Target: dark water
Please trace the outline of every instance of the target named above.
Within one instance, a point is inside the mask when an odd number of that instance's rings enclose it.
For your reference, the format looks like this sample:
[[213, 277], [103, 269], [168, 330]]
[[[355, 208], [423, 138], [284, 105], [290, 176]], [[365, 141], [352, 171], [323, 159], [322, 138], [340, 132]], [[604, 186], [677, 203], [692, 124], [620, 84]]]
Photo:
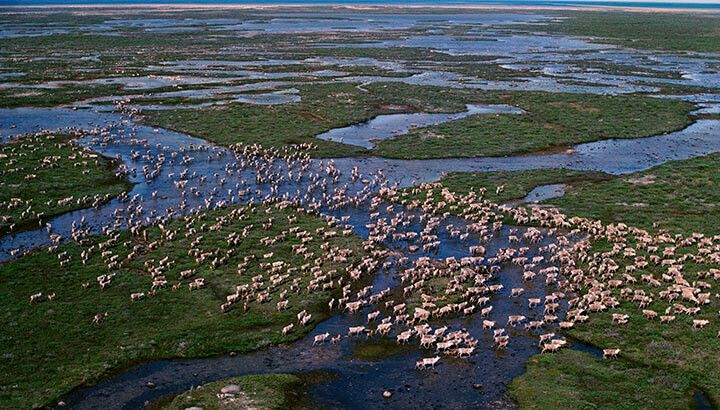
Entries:
[[696, 410], [713, 410], [717, 408], [712, 402], [709, 397], [703, 390], [698, 390], [693, 393], [693, 398]]

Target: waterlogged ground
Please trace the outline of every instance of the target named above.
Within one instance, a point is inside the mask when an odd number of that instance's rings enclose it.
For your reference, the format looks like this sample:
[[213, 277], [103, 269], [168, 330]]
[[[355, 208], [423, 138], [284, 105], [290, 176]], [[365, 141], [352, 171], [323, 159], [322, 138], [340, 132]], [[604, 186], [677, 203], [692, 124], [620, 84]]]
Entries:
[[[133, 185], [127, 194], [90, 208], [75, 210], [48, 220], [51, 228], [30, 228], [0, 236], [0, 260], [7, 263], [39, 248], [57, 245], [78, 234], [96, 235], [187, 214], [272, 198], [290, 199], [345, 220], [355, 234], [367, 239], [378, 216], [371, 200], [384, 186], [410, 187], [437, 180], [452, 172], [572, 170], [560, 183], [536, 181], [514, 197], [514, 207], [561, 197], [569, 184], [585, 178], [595, 181], [720, 151], [720, 122], [715, 118], [720, 108], [720, 54], [670, 48], [674, 51], [634, 49], [611, 39], [562, 34], [555, 29], [574, 16], [548, 12], [404, 11], [380, 8], [369, 11], [346, 10], [311, 13], [268, 9], [171, 11], [3, 9], [0, 21], [0, 105], [0, 141], [5, 142], [47, 129], [59, 134], [82, 130], [77, 144], [122, 163], [122, 172]], [[90, 374], [85, 380], [100, 381], [92, 387], [67, 386], [23, 403], [12, 376], [3, 379], [0, 399], [16, 405], [51, 405], [62, 399], [75, 408], [134, 408], [204, 383], [245, 374], [332, 371], [334, 379], [309, 386], [308, 403], [333, 407], [365, 408], [372, 406], [515, 407], [506, 387], [525, 371], [527, 359], [538, 352], [536, 332], [512, 328], [510, 348], [497, 351], [478, 314], [436, 322], [466, 331], [481, 342], [471, 359], [444, 359], [434, 372], [414, 370], [415, 361], [432, 353], [413, 345], [397, 348], [393, 338], [344, 338], [338, 345], [313, 347], [313, 337], [325, 333], [346, 335], [348, 327], [364, 324], [374, 305], [354, 314], [336, 313], [297, 341], [231, 357], [152, 361], [128, 369], [126, 364]], [[474, 235], [462, 240], [450, 234], [451, 227], [467, 227], [467, 220], [444, 214], [436, 249], [415, 252], [410, 241], [386, 241], [382, 245], [394, 252], [392, 259], [428, 257], [434, 261], [470, 256], [469, 246], [484, 242], [489, 256], [510, 245], [510, 236], [529, 228], [506, 226], [486, 242]], [[504, 321], [509, 314], [537, 315], [523, 301], [553, 292], [540, 277], [524, 284], [520, 266], [503, 265], [498, 276], [505, 289], [493, 295], [491, 320]], [[398, 276], [406, 266], [392, 263], [373, 274], [371, 294], [399, 287]], [[288, 150], [275, 160], [259, 159], [232, 145], [238, 142]], [[338, 158], [306, 160], [301, 171], [284, 154], [315, 144], [309, 155]], [[544, 232], [543, 241], [527, 244], [529, 257], [543, 255], [541, 248], [556, 242], [558, 232]], [[422, 232], [424, 215], [413, 209], [403, 232]], [[339, 203], [316, 189], [324, 179], [326, 192], [356, 200]], [[524, 300], [509, 298], [511, 288], [525, 286]], [[458, 187], [473, 186], [464, 174], [453, 174]], [[13, 354], [5, 355], [4, 368], [13, 369]], [[388, 400], [381, 395], [387, 389], [394, 393]], [[394, 216], [381, 208], [381, 218]], [[482, 180], [491, 190], [498, 184]]]

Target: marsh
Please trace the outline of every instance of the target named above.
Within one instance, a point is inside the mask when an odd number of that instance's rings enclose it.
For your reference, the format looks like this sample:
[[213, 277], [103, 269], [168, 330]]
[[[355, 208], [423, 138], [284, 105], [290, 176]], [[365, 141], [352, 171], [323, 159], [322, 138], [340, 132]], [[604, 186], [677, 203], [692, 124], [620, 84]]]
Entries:
[[717, 175], [720, 147], [720, 19], [716, 10], [577, 9], [570, 7], [341, 5], [335, 6], [83, 6], [3, 7], [0, 13], [0, 301], [3, 305], [0, 392], [2, 407], [139, 408], [232, 407], [447, 408], [668, 407], [713, 406], [720, 398], [717, 352], [720, 266]]

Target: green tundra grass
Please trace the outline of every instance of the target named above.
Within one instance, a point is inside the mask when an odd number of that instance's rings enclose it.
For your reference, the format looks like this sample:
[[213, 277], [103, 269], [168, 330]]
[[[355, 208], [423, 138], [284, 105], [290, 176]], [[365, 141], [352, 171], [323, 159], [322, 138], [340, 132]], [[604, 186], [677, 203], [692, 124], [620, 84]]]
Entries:
[[[137, 246], [136, 257], [110, 271], [98, 251], [98, 243], [107, 241], [108, 237], [92, 237], [83, 244], [67, 243], [54, 252], [39, 251], [0, 266], [0, 302], [3, 312], [1, 317], [0, 406], [4, 408], [25, 408], [49, 405], [75, 387], [121, 371], [135, 364], [152, 360], [209, 356], [231, 352], [247, 352], [267, 345], [291, 341], [303, 335], [328, 314], [326, 303], [332, 295], [332, 290], [308, 293], [304, 290], [310, 275], [301, 271], [282, 283], [277, 290], [287, 289], [295, 276], [300, 277], [301, 293], [288, 293], [289, 309], [278, 312], [275, 305], [280, 299], [276, 291], [271, 294], [272, 300], [265, 303], [249, 302], [246, 312], [241, 303], [225, 314], [219, 307], [238, 285], [250, 283], [253, 276], [264, 273], [266, 287], [270, 277], [260, 263], [282, 261], [295, 268], [308, 262], [292, 251], [292, 245], [300, 243], [300, 239], [286, 233], [292, 225], [318, 236], [306, 245], [318, 257], [325, 253], [319, 247], [323, 241], [354, 252], [348, 263], [357, 262], [364, 253], [358, 236], [338, 236], [325, 240], [314, 231], [319, 228], [329, 229], [325, 220], [288, 208], [246, 207], [241, 220], [231, 219], [217, 229], [209, 229], [238, 208], [234, 207], [210, 212], [192, 224], [181, 217], [165, 226], [166, 232], [179, 231], [171, 240], [156, 227], [149, 229], [147, 239], [124, 232], [102, 249], [124, 259]], [[149, 291], [152, 281], [146, 266], [156, 266], [165, 256], [175, 263], [166, 272], [168, 284], [153, 295], [137, 301], [130, 301], [130, 293]], [[232, 253], [226, 263], [213, 268], [208, 260], [199, 264], [188, 253], [190, 241], [203, 235], [199, 247], [205, 251], [219, 250], [216, 255]], [[300, 326], [286, 336], [281, 335], [281, 327], [295, 321], [295, 315], [305, 308], [315, 319], [306, 329]], [[96, 277], [111, 272], [117, 274], [108, 288], [101, 290]], [[247, 229], [249, 235], [236, 245], [228, 245], [228, 235]], [[337, 269], [339, 275], [344, 275], [346, 263], [324, 262], [322, 271]], [[198, 277], [205, 277], [208, 286], [190, 291], [188, 282]], [[262, 238], [280, 236], [284, 230], [287, 237], [270, 246], [261, 245]], [[197, 275], [182, 281], [178, 272], [196, 268]], [[245, 272], [238, 273], [238, 265], [249, 255], [254, 255]], [[95, 250], [85, 265], [81, 260], [81, 253], [93, 245]], [[42, 291], [42, 302], [29, 304], [30, 296]], [[98, 325], [92, 323], [96, 314], [106, 315]], [[198, 233], [185, 238], [184, 231], [195, 228]], [[64, 267], [58, 262], [68, 256], [72, 259]], [[273, 219], [272, 226], [263, 226], [269, 218]], [[289, 222], [289, 216], [297, 216], [297, 222]], [[53, 301], [47, 299], [50, 294], [56, 294]]]
[[[466, 173], [460, 172], [450, 173], [440, 181], [443, 187], [460, 194], [466, 194], [472, 190], [478, 192], [483, 189], [487, 190], [484, 197], [491, 201], [499, 203], [522, 199], [531, 191], [538, 186], [554, 184], [572, 184], [581, 182], [606, 180], [613, 177], [608, 174], [589, 171], [579, 171], [551, 168], [551, 169], [519, 171], [475, 172]], [[496, 192], [499, 186], [504, 187], [500, 192]]]
[[435, 126], [420, 128], [399, 137], [381, 141], [377, 149], [378, 154], [387, 157], [408, 159], [415, 158], [428, 159], [450, 157], [502, 156], [561, 148], [581, 143], [612, 138], [640, 138], [680, 129], [690, 124], [691, 120], [687, 115], [692, 105], [681, 102], [669, 102], [646, 97], [628, 96], [619, 97], [596, 95], [531, 92], [519, 92], [475, 98], [481, 102], [509, 104], [523, 109], [527, 113], [516, 115], [475, 115]]
[[510, 387], [511, 395], [522, 409], [549, 409], [558, 408], [591, 409], [597, 408], [612, 409], [647, 408], [678, 409], [693, 408], [689, 393], [690, 387], [686, 380], [674, 378], [643, 367], [637, 367], [625, 360], [604, 361], [590, 354], [570, 349], [565, 349], [555, 354], [545, 354], [532, 357], [528, 362], [526, 373], [514, 380]]
[[583, 36], [598, 37], [597, 42], [615, 44], [625, 47], [638, 49], [682, 51], [715, 52], [720, 52], [720, 16], [716, 13], [654, 13], [592, 12], [566, 12], [561, 14], [567, 16], [567, 19], [557, 24], [552, 24], [543, 29], [549, 32]]
[[603, 220], [605, 223], [620, 222], [649, 230], [660, 229], [667, 229], [674, 233], [690, 234], [696, 232], [712, 235], [720, 234], [720, 176], [717, 171], [720, 166], [720, 154], [711, 154], [707, 156], [683, 161], [674, 161], [640, 172], [617, 177], [610, 180], [597, 183], [591, 181], [578, 183], [563, 197], [551, 199], [548, 203], [558, 206], [568, 214]]
[[[303, 99], [300, 103], [261, 107], [238, 104], [192, 110], [176, 110], [149, 112], [144, 120], [147, 124], [174, 129], [224, 145], [240, 142], [261, 144], [275, 147], [303, 143], [315, 143], [319, 148], [313, 155], [321, 156], [378, 155], [385, 157], [408, 159], [425, 159], [457, 157], [501, 156], [566, 147], [579, 143], [611, 138], [639, 138], [680, 129], [692, 123], [688, 115], [693, 106], [685, 102], [647, 97], [585, 95], [535, 92], [489, 92], [474, 90], [460, 90], [389, 83], [365, 85], [363, 91], [352, 84], [306, 85], [297, 87]], [[374, 150], [321, 140], [312, 137], [325, 131], [366, 121], [378, 115], [407, 112], [462, 112], [469, 103], [508, 104], [522, 108], [527, 113], [516, 115], [475, 115], [436, 126], [415, 129], [408, 134], [381, 141]]]
[[38, 222], [66, 212], [90, 206], [99, 196], [101, 203], [131, 189], [131, 185], [125, 178], [115, 175], [116, 162], [91, 151], [86, 150], [64, 137], [49, 135], [51, 136], [24, 137], [17, 141], [0, 144], [0, 234], [9, 231], [13, 224], [15, 230], [35, 226]]
[[[264, 410], [278, 410], [292, 408], [300, 408], [298, 400], [301, 392], [302, 378], [292, 374], [268, 374], [266, 375], [249, 375], [225, 379], [203, 385], [179, 394], [168, 404], [155, 407], [164, 410], [182, 410], [192, 407], [198, 407], [208, 410], [238, 410], [252, 408]], [[218, 397], [221, 392], [222, 388], [230, 385], [238, 386], [239, 390], [230, 397], [222, 398]]]

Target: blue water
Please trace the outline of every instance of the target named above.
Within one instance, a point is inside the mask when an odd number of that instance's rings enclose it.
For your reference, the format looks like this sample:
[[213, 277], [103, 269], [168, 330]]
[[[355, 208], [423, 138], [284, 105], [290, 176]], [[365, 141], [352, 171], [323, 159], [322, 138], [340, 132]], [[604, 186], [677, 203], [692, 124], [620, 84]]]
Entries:
[[422, 5], [501, 5], [524, 6], [604, 6], [627, 7], [658, 8], [677, 9], [681, 8], [696, 9], [713, 9], [720, 10], [720, 0], [711, 2], [650, 2], [630, 1], [558, 0], [554, 1], [540, 0], [453, 0], [440, 3], [432, 0], [0, 0], [0, 6], [80, 5], [105, 4], [135, 4], [139, 5], [144, 4], [309, 4], [384, 5], [401, 5], [405, 4]]

